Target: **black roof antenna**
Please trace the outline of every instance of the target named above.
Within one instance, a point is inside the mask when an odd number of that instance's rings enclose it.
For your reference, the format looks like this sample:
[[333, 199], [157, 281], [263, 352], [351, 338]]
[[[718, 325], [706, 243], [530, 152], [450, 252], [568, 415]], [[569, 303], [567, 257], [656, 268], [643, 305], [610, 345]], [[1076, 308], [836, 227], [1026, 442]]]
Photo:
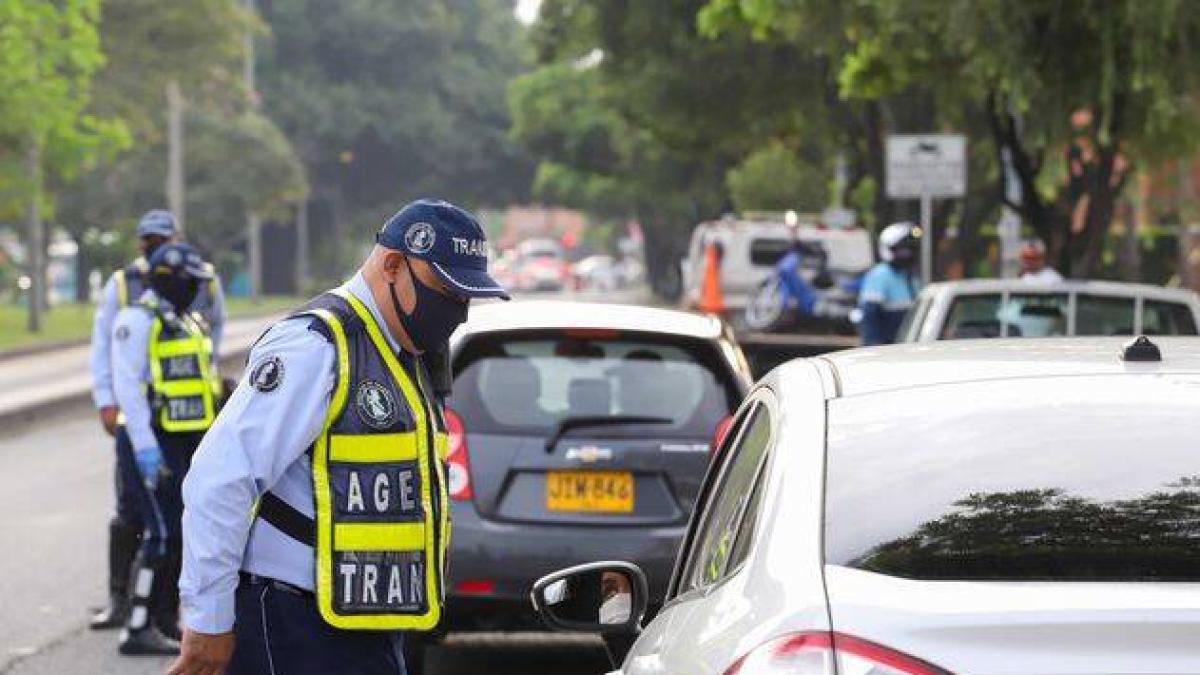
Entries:
[[1147, 337], [1143, 335], [1124, 345], [1122, 353], [1122, 360], [1128, 362], [1162, 362], [1162, 354], [1160, 348]]

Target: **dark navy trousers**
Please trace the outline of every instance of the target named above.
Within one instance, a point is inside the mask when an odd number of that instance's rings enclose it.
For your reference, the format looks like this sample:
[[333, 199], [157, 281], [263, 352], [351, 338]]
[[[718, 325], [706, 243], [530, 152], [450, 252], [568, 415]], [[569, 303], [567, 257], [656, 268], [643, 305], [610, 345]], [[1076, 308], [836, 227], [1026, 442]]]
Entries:
[[181, 488], [193, 454], [203, 436], [202, 432], [176, 433], [156, 432], [167, 474], [160, 478], [155, 490], [148, 489], [143, 482], [135, 463], [133, 451], [126, 429], [122, 426], [117, 429], [118, 464], [126, 483], [126, 489], [133, 493], [144, 532], [141, 547], [143, 559], [152, 562], [165, 561], [180, 545], [181, 516], [183, 508]]
[[125, 427], [121, 424], [115, 431], [116, 461], [115, 465], [116, 499], [116, 519], [120, 524], [140, 532], [144, 526], [142, 519], [139, 492], [141, 481], [135, 462], [132, 445]]
[[224, 675], [405, 675], [401, 633], [393, 632], [340, 630], [330, 626], [321, 618], [312, 594], [270, 580], [243, 575], [236, 594], [235, 646], [232, 660]]

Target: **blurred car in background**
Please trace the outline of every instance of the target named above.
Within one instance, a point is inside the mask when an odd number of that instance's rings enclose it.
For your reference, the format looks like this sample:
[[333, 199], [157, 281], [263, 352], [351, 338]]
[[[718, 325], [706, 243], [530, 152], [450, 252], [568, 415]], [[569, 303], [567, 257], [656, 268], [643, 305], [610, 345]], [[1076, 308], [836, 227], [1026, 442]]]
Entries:
[[533, 597], [542, 615], [554, 627], [602, 633], [620, 675], [943, 675], [976, 673], [1193, 674], [1200, 662], [1200, 481], [1196, 477], [1194, 440], [1200, 432], [1200, 349], [1194, 339], [1165, 338], [1129, 346], [1126, 339], [1088, 339], [978, 341], [851, 350], [785, 364], [763, 379], [742, 405], [706, 479], [662, 610], [641, 630], [646, 574], [625, 562], [598, 562], [552, 574], [536, 583]]
[[549, 238], [536, 238], [521, 242], [516, 248], [516, 260], [513, 266], [513, 289], [519, 291], [562, 291], [571, 276], [562, 245], [556, 240]]
[[923, 290], [899, 330], [898, 342], [917, 342], [973, 338], [1150, 335], [1197, 335], [1200, 324], [1200, 299], [1194, 291], [1141, 284], [1098, 281], [1073, 281], [1037, 283], [1015, 279], [958, 281], [932, 284]]
[[586, 257], [572, 266], [573, 287], [577, 290], [608, 291], [615, 290], [624, 285], [624, 280], [621, 276], [617, 267], [616, 261], [611, 255], [599, 254]]
[[686, 259], [682, 262], [683, 302], [688, 308], [697, 306], [704, 273], [706, 246], [713, 241], [720, 243], [722, 254], [719, 273], [720, 286], [726, 308], [737, 311], [744, 309], [750, 297], [758, 292], [764, 281], [774, 274], [776, 264], [791, 251], [797, 238], [810, 247], [820, 247], [825, 253], [824, 271], [814, 264], [800, 270], [806, 283], [813, 284], [817, 275], [823, 271], [827, 274], [831, 286], [840, 287], [851, 284], [875, 263], [870, 235], [866, 230], [856, 227], [834, 229], [820, 226], [815, 219], [790, 225], [780, 218], [759, 220], [726, 219], [698, 224], [693, 231]]
[[748, 367], [728, 328], [717, 319], [676, 311], [632, 306], [535, 301], [472, 307], [469, 322], [452, 337], [453, 393], [446, 403], [450, 443], [448, 470], [453, 524], [444, 631], [536, 630], [542, 627], [527, 602], [533, 581], [552, 570], [599, 557], [617, 556], [638, 562], [657, 577], [650, 594], [660, 599], [714, 446], [751, 383]]

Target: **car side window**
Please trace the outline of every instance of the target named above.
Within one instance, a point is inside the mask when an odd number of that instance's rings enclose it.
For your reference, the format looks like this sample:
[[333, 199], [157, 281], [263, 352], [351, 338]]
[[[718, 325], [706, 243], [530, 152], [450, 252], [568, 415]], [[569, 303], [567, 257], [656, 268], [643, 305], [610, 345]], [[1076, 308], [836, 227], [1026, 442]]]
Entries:
[[740, 436], [729, 450], [715, 486], [704, 506], [702, 518], [682, 578], [682, 592], [707, 587], [722, 579], [742, 562], [749, 550], [748, 545], [739, 546], [739, 530], [744, 522], [755, 522], [747, 514], [758, 501], [755, 483], [770, 443], [772, 434], [770, 413], [765, 405], [757, 405]]

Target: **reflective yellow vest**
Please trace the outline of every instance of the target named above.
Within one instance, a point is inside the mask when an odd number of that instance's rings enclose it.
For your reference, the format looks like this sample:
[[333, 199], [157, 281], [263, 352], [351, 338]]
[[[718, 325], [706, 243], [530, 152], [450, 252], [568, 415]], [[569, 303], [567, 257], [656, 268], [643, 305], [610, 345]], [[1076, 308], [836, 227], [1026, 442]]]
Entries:
[[191, 432], [207, 430], [213, 423], [216, 413], [216, 401], [220, 394], [220, 379], [211, 371], [212, 355], [212, 342], [202, 327], [193, 316], [162, 312], [155, 301], [145, 301], [140, 304], [154, 316], [149, 342], [150, 394], [156, 425], [165, 432]]
[[423, 392], [431, 391], [414, 360], [411, 376], [394, 354], [370, 311], [345, 288], [318, 297], [298, 314], [319, 318], [314, 328], [325, 334], [337, 351], [337, 379], [323, 429], [310, 449], [316, 522], [293, 527], [282, 521], [304, 517], [293, 511], [281, 520], [279, 512], [291, 509], [268, 493], [260, 507], [259, 516], [315, 549], [315, 590], [320, 614], [327, 623], [339, 629], [429, 631], [441, 620], [449, 535], [449, 500], [443, 461], [449, 441], [439, 405]]

